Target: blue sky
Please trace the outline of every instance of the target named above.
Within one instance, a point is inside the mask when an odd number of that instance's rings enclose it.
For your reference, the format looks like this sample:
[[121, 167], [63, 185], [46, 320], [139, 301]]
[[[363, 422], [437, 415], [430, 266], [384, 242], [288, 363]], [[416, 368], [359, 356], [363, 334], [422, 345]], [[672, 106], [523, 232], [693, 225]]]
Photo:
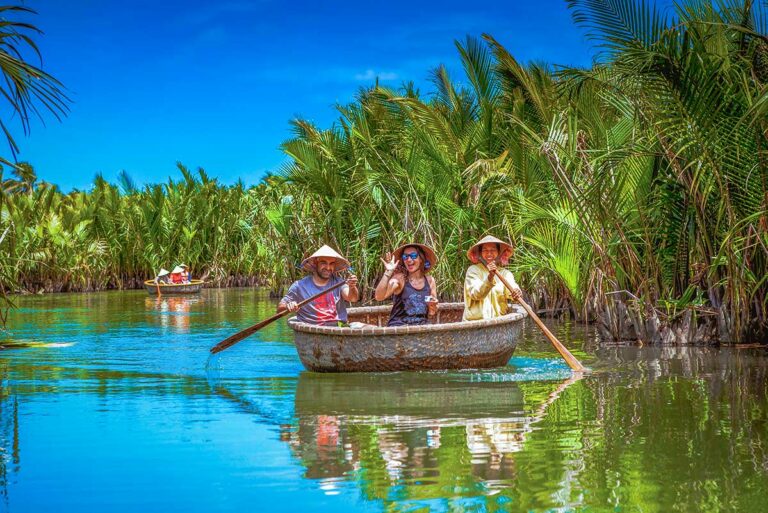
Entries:
[[589, 66], [594, 52], [582, 29], [575, 26], [564, 0], [489, 2], [446, 1], [328, 2], [153, 0], [27, 0], [24, 4], [39, 12], [30, 20], [45, 32], [37, 40], [44, 58], [43, 68], [63, 82], [73, 100], [70, 115], [60, 123], [46, 115], [45, 124], [34, 121], [30, 137], [18, 134], [19, 160], [32, 162], [40, 178], [60, 185], [63, 190], [88, 188], [98, 171], [112, 182], [123, 169], [139, 184], [160, 182], [180, 175], [174, 166], [177, 160], [194, 169], [201, 167], [225, 184], [241, 179], [247, 184], [257, 183], [266, 171], [275, 170], [286, 160], [278, 146], [290, 136], [288, 121], [298, 115], [326, 128], [336, 119], [335, 104], [349, 102], [360, 88], [372, 84], [377, 75], [381, 83], [393, 86], [411, 80], [428, 92], [428, 71], [444, 63], [456, 78], [462, 78], [454, 41], [489, 32], [522, 62], [537, 60], [560, 64]]

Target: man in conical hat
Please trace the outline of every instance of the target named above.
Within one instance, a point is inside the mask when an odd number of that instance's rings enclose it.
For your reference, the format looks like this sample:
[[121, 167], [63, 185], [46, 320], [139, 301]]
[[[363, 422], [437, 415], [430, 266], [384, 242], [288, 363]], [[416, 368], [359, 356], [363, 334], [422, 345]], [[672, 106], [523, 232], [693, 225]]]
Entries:
[[168, 283], [169, 279], [169, 274], [171, 273], [167, 270], [163, 268], [161, 268], [155, 279], [155, 283]]
[[[480, 320], [496, 318], [507, 314], [509, 310], [507, 300], [517, 301], [521, 296], [521, 292], [515, 281], [512, 272], [499, 266], [506, 265], [514, 250], [512, 245], [492, 236], [488, 235], [471, 247], [467, 253], [468, 257], [473, 264], [467, 270], [464, 289], [465, 307], [463, 320]], [[510, 292], [500, 280], [495, 279], [496, 274], [502, 275], [514, 290]]]
[[333, 326], [347, 326], [347, 304], [359, 300], [359, 294], [356, 275], [348, 276], [346, 284], [330, 292], [299, 308], [297, 304], [344, 280], [337, 273], [346, 269], [350, 266], [350, 262], [326, 244], [302, 262], [301, 266], [309, 275], [293, 283], [285, 296], [278, 305], [278, 312], [286, 309], [292, 312], [297, 312], [297, 321], [318, 325]]

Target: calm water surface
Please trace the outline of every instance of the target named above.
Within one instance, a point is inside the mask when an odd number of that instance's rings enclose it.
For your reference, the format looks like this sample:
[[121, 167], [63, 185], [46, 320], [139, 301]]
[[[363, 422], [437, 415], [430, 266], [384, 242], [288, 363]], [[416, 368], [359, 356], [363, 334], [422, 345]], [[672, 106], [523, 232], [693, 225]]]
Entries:
[[508, 511], [766, 511], [768, 500], [768, 355], [760, 349], [598, 347], [590, 330], [561, 323], [552, 327], [557, 336], [594, 371], [583, 378], [574, 377], [532, 325], [507, 368], [484, 371], [342, 375], [321, 375], [304, 371], [292, 345], [291, 332], [281, 320], [208, 362], [208, 349], [223, 338], [273, 313], [274, 305], [260, 290], [205, 290], [200, 298], [151, 298], [137, 291], [21, 298], [3, 340], [27, 343], [25, 348], [0, 351], [0, 511], [24, 513], [58, 511], [317, 511], [324, 510], [409, 512]]

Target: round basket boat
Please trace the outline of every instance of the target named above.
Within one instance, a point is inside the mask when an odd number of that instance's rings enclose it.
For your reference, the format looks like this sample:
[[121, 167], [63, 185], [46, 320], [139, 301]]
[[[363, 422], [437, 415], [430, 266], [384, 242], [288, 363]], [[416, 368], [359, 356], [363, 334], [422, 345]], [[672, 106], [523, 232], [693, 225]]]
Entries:
[[189, 283], [176, 284], [162, 283], [158, 284], [153, 280], [146, 280], [144, 284], [147, 291], [150, 295], [156, 295], [158, 292], [158, 286], [162, 295], [196, 294], [200, 292], [204, 284], [204, 280], [193, 280]]
[[435, 325], [385, 327], [391, 306], [352, 308], [348, 311], [349, 322], [361, 322], [371, 325], [360, 328], [349, 328], [318, 326], [300, 322], [293, 318], [288, 323], [294, 331], [295, 344], [302, 363], [309, 370], [319, 372], [378, 372], [389, 371], [488, 368], [504, 366], [514, 352], [526, 314], [520, 306], [514, 306], [509, 314], [495, 319], [479, 321], [461, 321], [464, 303], [440, 303]]

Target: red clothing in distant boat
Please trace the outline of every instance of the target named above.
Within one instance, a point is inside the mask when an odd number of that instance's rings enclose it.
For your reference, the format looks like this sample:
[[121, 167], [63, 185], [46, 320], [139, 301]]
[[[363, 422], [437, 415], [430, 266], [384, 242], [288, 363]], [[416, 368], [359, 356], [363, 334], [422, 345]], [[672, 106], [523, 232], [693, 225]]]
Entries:
[[171, 282], [175, 284], [178, 284], [183, 283], [182, 274], [180, 273], [171, 273]]

